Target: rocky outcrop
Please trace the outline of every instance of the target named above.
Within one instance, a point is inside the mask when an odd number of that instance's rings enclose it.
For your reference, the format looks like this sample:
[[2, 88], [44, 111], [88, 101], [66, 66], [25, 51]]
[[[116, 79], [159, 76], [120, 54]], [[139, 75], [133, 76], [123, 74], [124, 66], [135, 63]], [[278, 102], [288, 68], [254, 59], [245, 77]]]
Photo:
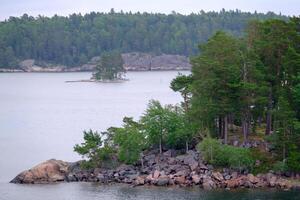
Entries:
[[214, 170], [212, 166], [205, 164], [200, 158], [199, 154], [195, 151], [190, 151], [186, 154], [179, 154], [181, 153], [170, 149], [162, 154], [152, 151], [148, 152], [144, 152], [143, 161], [143, 165], [121, 165], [114, 169], [106, 169], [98, 168], [86, 170], [80, 168], [80, 162], [71, 163], [55, 160], [50, 160], [40, 164], [33, 168], [23, 172], [11, 181], [13, 183], [48, 183], [61, 181], [72, 182], [83, 181], [87, 182], [112, 183], [122, 183], [131, 184], [135, 186], [145, 185], [168, 186], [170, 185], [189, 186], [197, 185], [207, 190], [211, 190], [217, 188], [225, 188], [229, 189], [240, 188], [253, 188], [272, 187], [284, 189], [300, 188], [300, 186], [291, 182], [283, 177], [276, 175], [272, 173], [255, 175], [251, 174], [243, 174], [227, 169], [223, 169], [222, 171]]
[[124, 63], [124, 69], [128, 71], [139, 71], [160, 70], [187, 70], [191, 69], [191, 66], [187, 57], [179, 55], [169, 55], [165, 54], [159, 55], [155, 55], [144, 53], [124, 53], [126, 54], [122, 54], [122, 56]]
[[26, 184], [43, 183], [49, 183], [61, 181], [64, 181], [66, 176], [69, 172], [69, 164], [66, 162], [58, 160], [52, 159], [51, 159], [21, 173], [14, 178], [11, 182], [12, 183], [22, 183]]
[[[169, 55], [165, 54], [159, 55], [155, 55], [147, 53], [139, 53], [136, 52], [132, 53], [127, 53], [121, 54], [124, 62], [123, 68], [127, 71], [139, 71], [162, 70], [190, 70], [191, 66], [189, 60], [186, 56], [178, 55]], [[93, 57], [89, 62], [81, 66], [68, 67], [63, 65], [51, 64], [51, 63], [36, 61], [32, 59], [23, 60], [19, 64], [19, 69], [5, 69], [0, 68], [0, 72], [68, 72], [91, 71], [95, 71], [96, 66], [100, 59], [100, 57]]]

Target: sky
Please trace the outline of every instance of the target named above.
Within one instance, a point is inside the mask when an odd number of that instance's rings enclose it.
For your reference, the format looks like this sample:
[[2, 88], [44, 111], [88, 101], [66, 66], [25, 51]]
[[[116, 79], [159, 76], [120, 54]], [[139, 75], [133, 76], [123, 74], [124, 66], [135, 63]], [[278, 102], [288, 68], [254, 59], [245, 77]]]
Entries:
[[300, 14], [300, 0], [0, 0], [0, 20], [6, 19], [10, 16], [20, 16], [26, 13], [33, 16], [43, 15], [44, 16], [53, 16], [54, 14], [66, 16], [73, 13], [79, 13], [84, 14], [92, 11], [101, 12], [109, 12], [112, 7], [117, 11], [123, 10], [124, 12], [129, 11], [135, 12], [139, 11], [141, 12], [166, 13], [170, 13], [173, 11], [183, 14], [196, 13], [201, 10], [208, 11], [220, 11], [223, 7], [227, 10], [233, 10], [238, 9], [244, 11], [248, 11], [252, 12], [256, 11], [265, 13], [269, 11], [276, 12], [274, 13], [292, 16], [294, 15], [299, 16]]

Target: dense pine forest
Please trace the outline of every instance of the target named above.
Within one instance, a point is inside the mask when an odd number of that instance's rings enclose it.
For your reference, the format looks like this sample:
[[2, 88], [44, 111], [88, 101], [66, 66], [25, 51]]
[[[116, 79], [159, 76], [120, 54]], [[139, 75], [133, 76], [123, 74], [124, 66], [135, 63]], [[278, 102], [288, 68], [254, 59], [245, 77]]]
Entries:
[[222, 30], [230, 33], [235, 36], [242, 36], [245, 28], [248, 22], [253, 19], [260, 20], [274, 18], [287, 19], [286, 17], [272, 13], [263, 14], [234, 11], [206, 12], [202, 11], [196, 14], [182, 15], [174, 12], [168, 15], [164, 14], [142, 13], [116, 13], [113, 9], [108, 13], [99, 13], [93, 12], [84, 15], [78, 14], [73, 14], [67, 17], [59, 16], [48, 17], [40, 16], [35, 18], [25, 14], [20, 17], [12, 17], [0, 23], [0, 67], [5, 68], [13, 68], [17, 66], [18, 61], [25, 59], [31, 59], [69, 66], [77, 66], [88, 62], [92, 57], [101, 55], [104, 52], [115, 50], [122, 52], [132, 52], [134, 51], [158, 54], [164, 53], [168, 54], [195, 55], [198, 53], [198, 45], [204, 42], [218, 30]]

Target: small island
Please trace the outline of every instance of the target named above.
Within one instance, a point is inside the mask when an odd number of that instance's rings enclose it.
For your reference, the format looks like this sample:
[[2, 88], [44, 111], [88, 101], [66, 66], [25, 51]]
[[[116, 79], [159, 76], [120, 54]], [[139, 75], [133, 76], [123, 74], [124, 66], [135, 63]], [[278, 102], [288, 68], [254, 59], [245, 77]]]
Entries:
[[108, 52], [110, 53], [105, 53], [101, 55], [101, 58], [96, 67], [96, 72], [94, 72], [92, 78], [90, 79], [99, 82], [119, 82], [127, 80], [124, 78], [125, 72], [123, 65], [124, 64], [123, 59], [121, 53], [117, 52]]
[[129, 81], [125, 77], [126, 70], [123, 67], [124, 64], [123, 59], [121, 53], [120, 53], [116, 51], [111, 51], [113, 52], [107, 52], [102, 54], [95, 68], [95, 72], [93, 73], [91, 78], [87, 80], [85, 80], [66, 81], [67, 83], [74, 82], [91, 82], [110, 83], [121, 83], [125, 81]]

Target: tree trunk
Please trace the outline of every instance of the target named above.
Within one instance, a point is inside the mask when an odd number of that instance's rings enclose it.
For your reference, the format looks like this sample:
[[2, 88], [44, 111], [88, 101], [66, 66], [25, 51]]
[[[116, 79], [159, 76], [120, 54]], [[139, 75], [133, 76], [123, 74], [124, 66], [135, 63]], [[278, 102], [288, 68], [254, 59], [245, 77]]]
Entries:
[[225, 137], [225, 117], [222, 117], [222, 137], [220, 138], [224, 139]]
[[262, 119], [262, 117], [260, 115], [258, 118], [258, 127], [261, 127]]
[[159, 144], [160, 154], [162, 154], [162, 139], [160, 137]]
[[228, 142], [228, 117], [226, 114], [224, 117], [224, 143], [227, 144]]
[[186, 153], [188, 153], [189, 149], [188, 142], [186, 139]]
[[272, 94], [272, 88], [269, 94], [268, 100], [268, 104], [266, 118], [266, 128], [265, 133], [266, 135], [270, 135], [272, 128], [272, 116], [271, 109], [272, 111], [272, 106], [273, 102], [272, 104], [273, 99]]
[[244, 141], [244, 145], [247, 142], [250, 130], [250, 119], [249, 112], [245, 111], [245, 113], [243, 117], [242, 118], [242, 130], [244, 139], [243, 139]]
[[184, 94], [183, 98], [184, 96], [184, 100], [185, 112], [187, 113], [189, 108], [188, 107], [188, 102], [187, 95], [185, 92]]
[[243, 140], [244, 144], [245, 144], [247, 140], [246, 124], [246, 121], [244, 117], [242, 119], [242, 128], [243, 138], [244, 142]]
[[222, 127], [223, 123], [222, 125], [223, 121], [222, 123], [222, 117], [219, 117], [218, 122], [218, 123], [219, 137], [222, 138], [223, 138], [223, 125]]

